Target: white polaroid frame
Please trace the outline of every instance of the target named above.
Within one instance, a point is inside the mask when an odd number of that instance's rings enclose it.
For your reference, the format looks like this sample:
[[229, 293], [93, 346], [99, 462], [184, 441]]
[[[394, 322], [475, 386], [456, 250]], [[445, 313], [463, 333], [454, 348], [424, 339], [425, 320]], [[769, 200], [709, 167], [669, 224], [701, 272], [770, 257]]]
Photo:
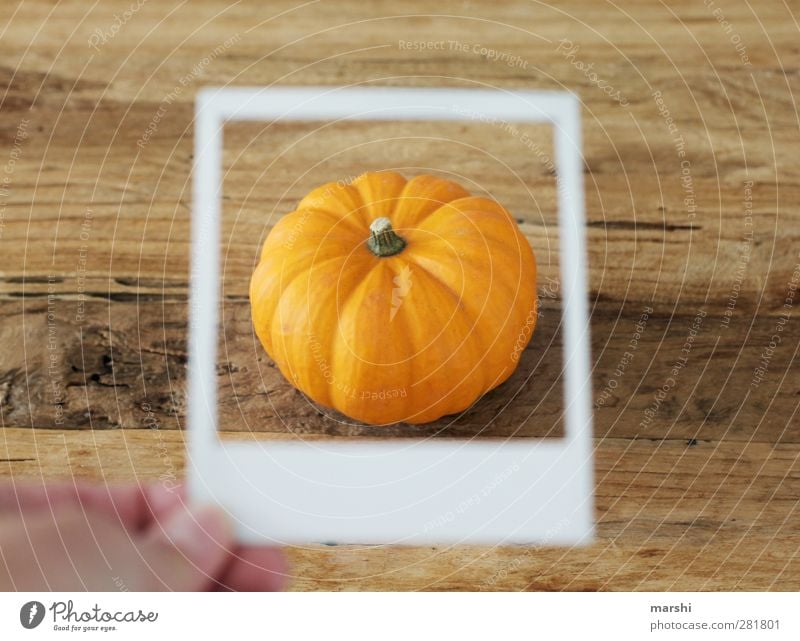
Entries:
[[[197, 96], [193, 187], [189, 361], [188, 452], [187, 470], [190, 501], [219, 504], [231, 514], [241, 542], [290, 543], [428, 544], [433, 543], [576, 545], [591, 543], [594, 534], [592, 418], [583, 187], [579, 98], [569, 92], [365, 87], [271, 88], [204, 88]], [[550, 123], [554, 128], [560, 235], [560, 268], [564, 326], [565, 402], [564, 438], [452, 439], [398, 439], [355, 441], [349, 439], [243, 442], [221, 440], [218, 433], [216, 357], [220, 277], [221, 177], [224, 123], [238, 121], [328, 121], [333, 120], [472, 121]]]

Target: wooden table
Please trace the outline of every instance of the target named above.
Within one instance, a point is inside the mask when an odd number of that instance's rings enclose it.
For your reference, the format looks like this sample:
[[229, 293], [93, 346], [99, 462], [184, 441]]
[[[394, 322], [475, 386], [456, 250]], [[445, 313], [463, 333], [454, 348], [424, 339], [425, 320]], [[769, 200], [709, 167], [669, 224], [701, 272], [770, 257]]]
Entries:
[[[479, 86], [575, 89], [583, 100], [595, 405], [597, 543], [587, 549], [314, 547], [290, 549], [296, 590], [397, 590], [800, 589], [800, 465], [797, 288], [800, 283], [800, 220], [798, 23], [783, 3], [697, 2], [616, 4], [575, 1], [551, 7], [532, 2], [453, 2], [432, 15], [431, 3], [233, 3], [129, 3], [124, 0], [87, 9], [85, 3], [25, 1], [1, 19], [0, 238], [3, 254], [0, 318], [0, 473], [18, 478], [43, 476], [173, 482], [183, 474], [188, 260], [193, 97], [201, 85], [314, 85], [359, 83], [400, 86]], [[515, 215], [537, 252], [545, 297], [558, 260], [551, 148], [545, 131], [478, 122], [474, 124], [341, 124], [328, 127], [239, 125], [226, 128], [224, 328], [219, 368], [223, 423], [233, 433], [375, 435], [375, 429], [350, 425], [310, 404], [284, 381], [252, 340], [246, 282], [260, 243], [274, 222], [314, 185], [389, 166], [413, 175], [423, 167], [454, 172], [473, 188], [499, 198]], [[551, 314], [523, 357], [517, 376], [463, 417], [426, 428], [392, 427], [390, 435], [544, 436], [558, 412], [558, 395], [550, 395], [533, 416], [538, 382], [558, 375], [557, 353], [545, 349], [557, 326]]]

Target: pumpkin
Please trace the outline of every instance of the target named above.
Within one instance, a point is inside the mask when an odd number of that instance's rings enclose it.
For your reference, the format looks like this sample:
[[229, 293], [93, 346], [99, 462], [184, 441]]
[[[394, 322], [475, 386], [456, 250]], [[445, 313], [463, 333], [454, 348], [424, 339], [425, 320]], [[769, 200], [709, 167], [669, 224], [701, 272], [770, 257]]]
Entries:
[[511, 375], [536, 323], [536, 266], [533, 251], [511, 215], [496, 201], [471, 195], [455, 182], [424, 174], [408, 180], [396, 172], [365, 173], [351, 183], [329, 183], [314, 190], [274, 225], [263, 245], [260, 260], [252, 276], [249, 289], [253, 326], [261, 343], [287, 380], [314, 401], [368, 424], [423, 423], [464, 410]]

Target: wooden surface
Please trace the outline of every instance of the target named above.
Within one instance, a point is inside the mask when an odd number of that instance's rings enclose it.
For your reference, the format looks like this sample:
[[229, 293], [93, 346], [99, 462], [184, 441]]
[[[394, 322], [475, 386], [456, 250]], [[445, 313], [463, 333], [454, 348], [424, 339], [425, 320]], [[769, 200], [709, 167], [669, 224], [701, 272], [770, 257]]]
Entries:
[[[796, 110], [800, 59], [796, 3], [695, 2], [614, 4], [582, 0], [551, 7], [531, 2], [452, 2], [433, 15], [430, 3], [191, 3], [143, 3], [121, 26], [114, 21], [131, 3], [28, 2], [12, 4], [0, 20], [0, 239], [4, 257], [0, 282], [0, 474], [147, 481], [179, 478], [183, 464], [192, 108], [194, 93], [202, 85], [343, 84], [572, 88], [583, 100], [595, 413], [598, 543], [586, 549], [317, 547], [291, 550], [295, 589], [800, 589], [800, 463], [797, 290], [800, 283], [800, 119]], [[265, 233], [312, 186], [374, 169], [393, 168], [406, 174], [437, 171], [500, 200], [513, 212], [537, 253], [546, 315], [515, 376], [461, 417], [425, 427], [393, 426], [380, 434], [456, 436], [556, 436], [561, 399], [551, 382], [558, 377], [558, 236], [550, 143], [543, 129], [486, 124], [237, 125], [226, 128], [224, 199], [224, 295], [219, 374], [223, 423], [230, 432], [285, 439], [291, 433], [348, 437], [377, 433], [311, 404], [284, 381], [254, 341], [248, 318], [247, 280]]]

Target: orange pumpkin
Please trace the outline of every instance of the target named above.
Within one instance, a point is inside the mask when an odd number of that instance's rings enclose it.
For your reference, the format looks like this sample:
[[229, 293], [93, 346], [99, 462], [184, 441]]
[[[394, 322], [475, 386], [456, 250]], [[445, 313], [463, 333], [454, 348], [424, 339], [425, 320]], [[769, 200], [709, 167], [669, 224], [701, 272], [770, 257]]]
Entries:
[[394, 172], [366, 173], [350, 184], [330, 183], [315, 189], [300, 202], [296, 210], [279, 220], [265, 240], [259, 263], [250, 282], [250, 296], [253, 324], [261, 343], [287, 379], [314, 401], [367, 424], [424, 423], [465, 409], [509, 377], [532, 334], [536, 319], [536, 266], [532, 249], [510, 214], [499, 204], [484, 197], [473, 197], [455, 182], [424, 174], [409, 180]]

